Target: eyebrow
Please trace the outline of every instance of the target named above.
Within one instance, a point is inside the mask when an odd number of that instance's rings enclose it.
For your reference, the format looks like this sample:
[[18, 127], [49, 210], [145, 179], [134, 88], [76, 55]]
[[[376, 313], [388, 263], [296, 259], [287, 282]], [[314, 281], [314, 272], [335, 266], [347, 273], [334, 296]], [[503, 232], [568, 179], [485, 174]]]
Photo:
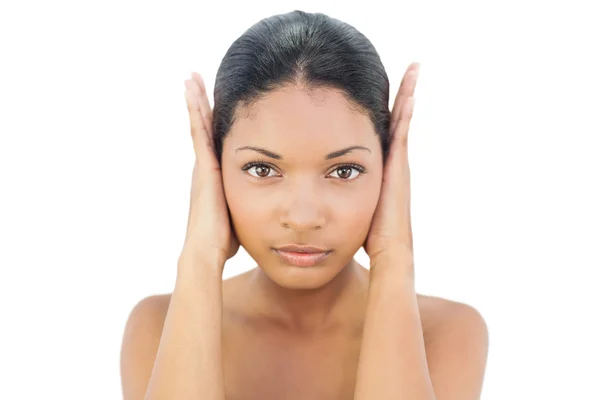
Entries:
[[[329, 160], [335, 158], [343, 156], [354, 150], [365, 150], [371, 152], [369, 148], [362, 146], [351, 146], [346, 148], [336, 151], [330, 153], [325, 156], [325, 160]], [[266, 149], [260, 147], [252, 146], [244, 146], [234, 150], [237, 152], [241, 150], [253, 150], [273, 159], [282, 160], [283, 158], [282, 156]]]

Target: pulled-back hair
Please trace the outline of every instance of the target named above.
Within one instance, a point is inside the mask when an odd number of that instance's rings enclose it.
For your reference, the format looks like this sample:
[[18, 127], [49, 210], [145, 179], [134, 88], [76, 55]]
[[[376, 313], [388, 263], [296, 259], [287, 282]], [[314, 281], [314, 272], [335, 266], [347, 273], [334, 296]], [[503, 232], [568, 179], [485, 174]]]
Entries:
[[355, 28], [346, 23], [321, 13], [308, 13], [296, 10], [288, 13], [272, 16], [259, 21], [242, 34], [230, 47], [222, 60], [217, 73], [214, 91], [213, 126], [215, 149], [220, 163], [223, 143], [235, 119], [243, 110], [248, 111], [252, 105], [273, 90], [291, 84], [310, 92], [315, 89], [329, 88], [338, 90], [356, 110], [368, 115], [380, 140], [384, 163], [387, 157], [390, 142], [389, 129], [390, 118], [389, 101], [389, 82], [386, 72], [378, 54], [371, 42]]

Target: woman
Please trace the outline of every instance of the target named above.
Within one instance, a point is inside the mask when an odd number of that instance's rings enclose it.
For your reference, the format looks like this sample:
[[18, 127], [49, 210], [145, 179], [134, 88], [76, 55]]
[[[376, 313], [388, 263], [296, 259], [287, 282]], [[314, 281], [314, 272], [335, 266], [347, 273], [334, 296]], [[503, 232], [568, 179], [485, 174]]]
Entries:
[[[487, 326], [478, 311], [465, 304], [416, 294], [414, 286], [407, 137], [419, 64], [409, 65], [390, 113], [388, 108], [389, 82], [378, 54], [368, 39], [349, 25], [325, 15], [296, 11], [261, 20], [235, 41], [223, 59], [216, 78], [214, 109], [211, 113], [202, 77], [195, 73], [184, 83], [196, 158], [186, 239], [178, 263], [176, 286], [172, 294], [148, 297], [135, 306], [128, 320], [120, 356], [124, 400], [185, 399], [359, 399], [476, 399], [480, 396], [487, 354]], [[223, 264], [236, 253], [241, 243], [259, 266], [222, 282]], [[370, 257], [370, 269], [361, 266], [352, 257], [362, 246]]]

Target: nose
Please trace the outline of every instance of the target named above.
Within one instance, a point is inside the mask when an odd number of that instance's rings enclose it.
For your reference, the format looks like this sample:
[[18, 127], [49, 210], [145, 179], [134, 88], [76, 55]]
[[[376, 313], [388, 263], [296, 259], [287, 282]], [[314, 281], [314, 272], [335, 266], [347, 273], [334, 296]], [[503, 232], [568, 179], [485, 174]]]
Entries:
[[279, 221], [282, 226], [300, 232], [314, 230], [323, 228], [325, 224], [325, 217], [319, 199], [323, 197], [312, 189], [308, 189], [305, 185], [304, 190], [296, 190], [291, 192], [289, 199], [280, 216]]

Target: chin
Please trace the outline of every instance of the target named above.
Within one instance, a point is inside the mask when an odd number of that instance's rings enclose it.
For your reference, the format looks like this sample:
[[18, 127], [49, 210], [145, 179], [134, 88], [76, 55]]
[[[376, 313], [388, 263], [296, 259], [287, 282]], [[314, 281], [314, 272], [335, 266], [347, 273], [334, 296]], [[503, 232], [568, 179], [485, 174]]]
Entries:
[[303, 290], [317, 289], [329, 283], [336, 276], [339, 271], [325, 267], [299, 267], [287, 266], [271, 266], [271, 268], [263, 268], [263, 272], [275, 283], [280, 286], [287, 289], [305, 289]]

